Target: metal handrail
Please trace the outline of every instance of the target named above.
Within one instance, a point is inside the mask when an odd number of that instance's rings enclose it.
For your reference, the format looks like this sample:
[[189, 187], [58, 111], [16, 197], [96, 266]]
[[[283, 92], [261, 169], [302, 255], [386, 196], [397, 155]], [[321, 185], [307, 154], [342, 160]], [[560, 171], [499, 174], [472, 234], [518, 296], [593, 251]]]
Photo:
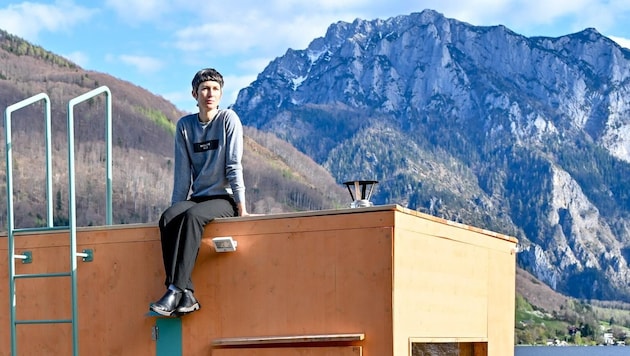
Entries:
[[106, 94], [106, 132], [105, 136], [106, 152], [106, 225], [112, 225], [112, 192], [111, 133], [112, 129], [111, 108], [111, 93], [108, 87], [102, 86], [68, 101], [68, 142], [69, 196], [69, 223], [71, 246], [71, 271], [72, 291], [71, 295], [72, 301], [72, 313], [73, 319], [72, 328], [75, 356], [77, 355], [79, 332], [78, 324], [75, 319], [78, 314], [77, 272], [77, 257], [76, 228], [76, 203], [75, 180], [74, 147], [74, 106], [91, 98], [104, 93]]
[[105, 135], [106, 151], [106, 225], [112, 225], [112, 152], [112, 141], [111, 92], [107, 86], [102, 86], [70, 100], [68, 104], [68, 146], [69, 152], [68, 156], [69, 172], [69, 199], [70, 203], [69, 210], [71, 222], [70, 227], [73, 231], [73, 225], [76, 229], [76, 223], [74, 218], [76, 213], [75, 184], [74, 149], [74, 106], [103, 93], [106, 93], [106, 131]]
[[[112, 225], [112, 135], [111, 92], [105, 85], [70, 100], [68, 104], [68, 149], [69, 205], [68, 212], [71, 252], [70, 256], [71, 272], [51, 273], [15, 274], [15, 261], [20, 258], [23, 262], [30, 258], [30, 253], [20, 254], [15, 254], [15, 231], [38, 231], [60, 229], [54, 226], [53, 217], [51, 139], [51, 109], [49, 97], [43, 93], [34, 96], [7, 107], [5, 113], [7, 196], [7, 220], [8, 238], [10, 311], [11, 327], [11, 355], [17, 355], [16, 328], [17, 324], [72, 323], [73, 349], [73, 355], [78, 356], [78, 341], [79, 337], [78, 318], [77, 257], [83, 257], [83, 261], [92, 261], [91, 250], [77, 252], [75, 172], [74, 159], [74, 106], [102, 93], [106, 93], [106, 131], [105, 135], [106, 153], [106, 225]], [[47, 206], [47, 227], [16, 229], [14, 221], [13, 192], [13, 178], [11, 124], [11, 113], [41, 100], [45, 100], [46, 138], [46, 184]], [[71, 277], [72, 319], [44, 320], [16, 320], [15, 280], [21, 278], [49, 278], [52, 277]]]
[[47, 203], [47, 227], [53, 227], [53, 211], [52, 188], [52, 171], [51, 148], [51, 106], [49, 96], [44, 93], [41, 93], [9, 106], [5, 110], [5, 129], [6, 145], [7, 199], [8, 207], [7, 215], [8, 227], [14, 227], [14, 222], [12, 214], [13, 210], [13, 181], [12, 172], [13, 168], [12, 153], [12, 139], [11, 132], [12, 114], [13, 112], [40, 101], [44, 100], [45, 104], [45, 139], [46, 161], [46, 185]]
[[53, 227], [52, 198], [51, 139], [51, 109], [50, 100], [47, 94], [41, 93], [9, 106], [5, 109], [4, 122], [5, 126], [6, 148], [6, 171], [7, 211], [8, 253], [10, 306], [11, 336], [11, 354], [16, 356], [16, 316], [15, 293], [15, 260], [22, 258], [22, 255], [16, 257], [14, 242], [14, 230], [13, 199], [13, 179], [12, 138], [11, 133], [12, 131], [11, 116], [13, 112], [42, 100], [45, 102], [45, 126], [46, 156], [46, 179], [47, 209], [47, 223], [48, 227]]

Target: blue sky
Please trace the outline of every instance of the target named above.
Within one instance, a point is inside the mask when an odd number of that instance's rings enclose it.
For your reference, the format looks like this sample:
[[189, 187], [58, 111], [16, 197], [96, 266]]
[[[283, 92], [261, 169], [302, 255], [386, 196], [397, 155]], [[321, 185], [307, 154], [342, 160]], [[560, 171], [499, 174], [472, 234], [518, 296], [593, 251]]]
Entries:
[[214, 67], [224, 75], [226, 83], [223, 101], [224, 106], [233, 103], [239, 90], [249, 85], [271, 60], [282, 55], [290, 48], [298, 50], [306, 48], [313, 39], [324, 36], [330, 24], [340, 21], [350, 22], [357, 18], [369, 20], [408, 14], [431, 8], [449, 17], [476, 25], [503, 25], [524, 36], [561, 36], [591, 27], [630, 49], [630, 0], [321, 0], [238, 0], [224, 1], [158, 0], [0, 0], [0, 28], [75, 62], [84, 69], [106, 73], [144, 88], [169, 100], [182, 110], [195, 112], [195, 103], [190, 94], [190, 81], [197, 70], [206, 67]]

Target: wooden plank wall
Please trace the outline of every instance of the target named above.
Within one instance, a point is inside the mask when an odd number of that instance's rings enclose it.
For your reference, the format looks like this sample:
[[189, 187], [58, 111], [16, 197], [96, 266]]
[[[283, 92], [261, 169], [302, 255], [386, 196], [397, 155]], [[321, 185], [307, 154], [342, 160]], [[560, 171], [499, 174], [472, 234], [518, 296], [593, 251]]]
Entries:
[[[408, 355], [411, 336], [465, 336], [474, 341], [488, 341], [488, 355], [507, 355], [508, 345], [513, 352], [514, 256], [505, 253], [505, 246], [516, 243], [509, 239], [449, 225], [438, 219], [429, 219], [395, 206], [222, 219], [207, 226], [193, 278], [202, 309], [182, 318], [182, 355], [365, 355], [369, 356]], [[78, 262], [79, 299], [80, 355], [156, 355], [156, 342], [151, 338], [156, 319], [147, 315], [149, 303], [164, 294], [163, 273], [158, 228], [152, 224], [81, 228], [78, 233], [78, 250], [94, 249], [94, 262]], [[18, 280], [16, 298], [19, 319], [70, 318], [70, 279], [51, 278]], [[69, 269], [68, 231], [56, 231], [43, 234], [18, 236], [16, 240], [17, 252], [32, 250], [33, 264], [17, 264], [17, 273], [61, 272]], [[69, 325], [18, 325], [18, 355], [71, 354], [71, 329]], [[7, 311], [0, 313], [0, 354], [9, 349], [8, 273], [6, 243], [0, 246], [0, 307]], [[304, 338], [313, 341], [307, 344], [225, 346], [219, 340], [256, 337]], [[219, 236], [231, 236], [238, 241], [237, 252], [216, 253], [210, 239]], [[342, 339], [343, 334], [363, 335], [360, 339]], [[317, 340], [313, 335], [331, 335]]]
[[[341, 344], [347, 346], [363, 346], [363, 355], [391, 355], [391, 277], [391, 243], [393, 216], [389, 210], [365, 214], [330, 214], [318, 216], [278, 216], [273, 219], [254, 220], [247, 224], [240, 224], [235, 221], [209, 225], [206, 231], [204, 243], [209, 244], [212, 237], [231, 235], [238, 241], [237, 252], [215, 254], [209, 245], [203, 247], [202, 256], [194, 277], [195, 283], [201, 283], [199, 297], [207, 314], [193, 314], [185, 324], [185, 338], [204, 339], [256, 336], [364, 333], [366, 340]], [[204, 344], [185, 343], [185, 348], [192, 354], [204, 354], [212, 349], [202, 349]]]
[[[159, 238], [157, 227], [148, 225], [134, 226], [129, 225], [103, 228], [89, 228], [77, 232], [78, 250], [94, 249], [94, 262], [78, 262], [80, 355], [155, 355], [155, 342], [150, 338], [154, 320], [146, 317], [149, 302], [163, 291], [163, 276]], [[17, 319], [71, 319], [70, 277], [41, 279], [18, 279], [16, 285]], [[63, 231], [38, 235], [16, 236], [16, 253], [29, 249], [33, 255], [33, 262], [29, 264], [16, 263], [16, 274], [66, 272], [70, 270], [69, 231]], [[18, 355], [72, 355], [72, 330], [70, 324], [46, 324], [42, 325], [17, 325]], [[7, 248], [4, 244], [0, 252], [0, 268], [2, 275], [0, 286], [0, 303], [4, 312], [0, 313], [0, 341], [2, 350], [10, 350]]]
[[416, 340], [472, 343], [477, 342], [488, 343], [487, 354], [493, 356], [511, 355], [514, 351], [514, 341], [513, 336], [515, 289], [515, 238], [418, 213], [397, 214], [394, 241], [394, 301], [395, 309], [394, 320], [395, 340], [394, 354], [408, 354], [409, 338]]

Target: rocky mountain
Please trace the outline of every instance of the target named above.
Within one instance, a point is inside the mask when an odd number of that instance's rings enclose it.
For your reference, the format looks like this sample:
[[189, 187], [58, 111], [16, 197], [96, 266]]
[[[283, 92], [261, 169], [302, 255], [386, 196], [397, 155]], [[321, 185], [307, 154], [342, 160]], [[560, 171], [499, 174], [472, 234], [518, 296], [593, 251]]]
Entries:
[[[85, 70], [73, 63], [40, 47], [0, 30], [0, 107], [4, 112], [7, 107], [39, 93], [48, 94], [51, 104], [53, 197], [55, 225], [67, 226], [68, 186], [67, 104], [69, 100], [101, 86], [107, 86], [112, 93], [113, 191], [113, 223], [155, 222], [169, 203], [172, 186], [172, 163], [174, 123], [183, 114], [172, 103], [133, 84], [103, 73]], [[310, 158], [274, 136], [251, 128], [246, 128], [244, 161], [249, 211], [256, 213], [282, 212], [331, 208], [350, 203], [348, 194], [332, 177], [328, 172]], [[46, 226], [45, 158], [44, 115], [43, 105], [39, 102], [12, 113], [12, 142], [15, 224], [16, 228]], [[75, 149], [77, 226], [100, 225], [105, 223], [105, 115], [105, 96], [98, 96], [75, 107]], [[1, 171], [0, 188], [0, 231], [6, 231], [7, 222], [5, 149], [5, 130], [3, 119], [0, 139]]]
[[324, 37], [313, 40], [305, 50], [290, 50], [270, 63], [252, 84], [240, 92], [234, 107], [247, 125], [278, 135], [328, 169], [338, 182], [351, 179], [375, 179], [379, 181], [373, 201], [377, 204], [395, 203], [446, 218], [516, 236], [520, 241], [519, 265], [555, 289], [576, 298], [630, 300], [630, 100], [630, 52], [591, 28], [556, 38], [522, 36], [503, 26], [480, 27], [448, 18], [432, 10], [427, 11], [385, 19], [339, 22], [330, 26]]

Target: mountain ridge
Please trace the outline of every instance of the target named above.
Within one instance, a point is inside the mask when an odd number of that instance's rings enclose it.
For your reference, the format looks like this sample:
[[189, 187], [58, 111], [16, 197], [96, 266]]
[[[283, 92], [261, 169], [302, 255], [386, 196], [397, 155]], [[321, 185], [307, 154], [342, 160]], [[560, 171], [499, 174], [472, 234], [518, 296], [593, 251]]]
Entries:
[[577, 298], [630, 300], [628, 249], [630, 244], [629, 199], [630, 104], [621, 99], [630, 95], [630, 52], [592, 29], [554, 38], [522, 36], [503, 26], [475, 26], [445, 17], [432, 9], [382, 20], [358, 20], [332, 24], [324, 36], [313, 40], [305, 50], [290, 50], [270, 63], [251, 85], [239, 92], [234, 108], [243, 115], [245, 124], [278, 135], [328, 169], [339, 182], [351, 175], [380, 181], [374, 203], [395, 202], [413, 209], [515, 236], [523, 243], [518, 264], [554, 288]]

